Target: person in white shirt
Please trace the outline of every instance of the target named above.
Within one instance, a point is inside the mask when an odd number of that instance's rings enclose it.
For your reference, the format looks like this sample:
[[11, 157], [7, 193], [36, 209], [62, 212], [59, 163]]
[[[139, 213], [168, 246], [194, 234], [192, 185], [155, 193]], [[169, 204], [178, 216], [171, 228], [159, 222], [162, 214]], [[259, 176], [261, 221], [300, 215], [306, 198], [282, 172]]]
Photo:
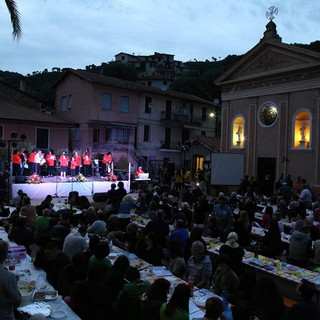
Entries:
[[62, 252], [66, 254], [70, 259], [78, 252], [82, 252], [88, 248], [89, 246], [86, 235], [87, 233], [87, 229], [85, 226], [81, 226], [76, 233], [71, 233], [65, 238]]
[[302, 184], [302, 190], [299, 196], [299, 203], [304, 203], [306, 209], [312, 209], [312, 195], [310, 191], [307, 187], [308, 186], [304, 184], [303, 186]]

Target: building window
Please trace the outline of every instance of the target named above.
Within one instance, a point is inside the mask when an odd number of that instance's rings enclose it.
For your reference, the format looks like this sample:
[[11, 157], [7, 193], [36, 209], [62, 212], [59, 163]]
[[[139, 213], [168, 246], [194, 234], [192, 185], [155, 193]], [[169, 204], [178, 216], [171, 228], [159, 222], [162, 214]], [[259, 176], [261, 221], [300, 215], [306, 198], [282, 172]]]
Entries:
[[102, 109], [105, 110], [111, 110], [112, 102], [112, 95], [107, 93], [103, 93]]
[[36, 148], [43, 149], [48, 149], [49, 147], [49, 129], [43, 128], [37, 128], [36, 131]]
[[206, 131], [201, 131], [201, 136], [206, 136]]
[[100, 132], [99, 128], [94, 128], [93, 131], [93, 143], [97, 143], [99, 142], [99, 138]]
[[121, 59], [124, 60], [125, 60], [125, 56], [121, 56]]
[[145, 97], [145, 113], [146, 113], [150, 114], [151, 112], [151, 108], [152, 98], [150, 97]]
[[3, 131], [4, 133], [3, 127], [4, 126], [0, 125], [0, 139], [3, 139], [4, 136]]
[[129, 112], [129, 97], [125, 96], [121, 96], [120, 103], [120, 111], [123, 112]]
[[150, 138], [150, 126], [148, 125], [144, 125], [144, 133], [143, 140], [144, 142], [148, 142]]
[[245, 124], [244, 117], [241, 115], [239, 115], [235, 117], [232, 123], [232, 147], [235, 148], [242, 148], [244, 147], [245, 137]]
[[80, 128], [73, 128], [73, 140], [75, 141], [79, 141], [80, 139]]
[[62, 97], [61, 98], [61, 111], [63, 112], [67, 111], [67, 98], [68, 97], [64, 96]]
[[72, 104], [72, 96], [73, 95], [69, 94], [69, 100], [68, 105], [68, 109], [71, 110]]
[[122, 128], [118, 127], [120, 128], [115, 128], [113, 132], [114, 134], [114, 141], [117, 143], [121, 143], [128, 144], [130, 141], [130, 128]]
[[293, 133], [294, 135], [293, 140], [294, 148], [297, 149], [310, 149], [311, 131], [311, 115], [309, 111], [310, 110], [303, 109], [299, 109], [295, 114], [293, 120]]
[[207, 119], [207, 108], [206, 107], [202, 107], [202, 114], [201, 119], [202, 121], [206, 121]]

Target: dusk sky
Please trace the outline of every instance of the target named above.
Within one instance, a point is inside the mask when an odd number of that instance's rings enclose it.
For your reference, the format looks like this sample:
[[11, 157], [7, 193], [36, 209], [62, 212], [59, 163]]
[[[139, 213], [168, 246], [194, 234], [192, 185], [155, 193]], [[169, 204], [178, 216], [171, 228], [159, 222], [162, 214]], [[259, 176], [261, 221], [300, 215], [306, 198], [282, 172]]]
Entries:
[[214, 57], [223, 58], [230, 54], [243, 54], [257, 44], [262, 37], [267, 23], [265, 13], [270, 6], [277, 6], [280, 14], [274, 19], [279, 34], [285, 43], [309, 43], [320, 38], [319, 18], [320, 14], [320, 0], [282, 0], [276, 1], [252, 0], [112, 0], [16, 0], [21, 16], [23, 35], [19, 41], [13, 40], [9, 13], [3, 0], [0, 0], [0, 39], [1, 43], [0, 58], [0, 70], [17, 72], [25, 74], [55, 67], [83, 68], [91, 64], [99, 65], [114, 59], [114, 55], [120, 52], [133, 53], [139, 55], [148, 55], [158, 52], [174, 54], [176, 60], [188, 61], [195, 59], [200, 61]]

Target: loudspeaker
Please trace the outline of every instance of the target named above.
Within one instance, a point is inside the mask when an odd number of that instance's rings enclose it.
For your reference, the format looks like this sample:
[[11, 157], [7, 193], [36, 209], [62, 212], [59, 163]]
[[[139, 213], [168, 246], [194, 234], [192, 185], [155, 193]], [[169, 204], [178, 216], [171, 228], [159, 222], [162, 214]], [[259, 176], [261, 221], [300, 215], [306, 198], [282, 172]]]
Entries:
[[15, 176], [14, 180], [16, 184], [17, 183], [25, 183], [26, 181], [26, 177], [24, 176]]
[[106, 192], [101, 192], [103, 193], [94, 193], [93, 198], [94, 202], [103, 202], [107, 201], [108, 197]]

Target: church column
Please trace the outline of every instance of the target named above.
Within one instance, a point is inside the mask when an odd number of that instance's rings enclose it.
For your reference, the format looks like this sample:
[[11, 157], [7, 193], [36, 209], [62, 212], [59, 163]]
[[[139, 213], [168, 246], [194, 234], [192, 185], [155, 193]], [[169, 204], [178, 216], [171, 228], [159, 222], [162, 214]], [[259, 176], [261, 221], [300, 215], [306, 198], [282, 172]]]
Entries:
[[257, 104], [250, 104], [249, 107], [249, 113], [247, 131], [246, 146], [245, 159], [246, 163], [245, 174], [252, 176], [253, 176], [255, 175], [256, 167], [256, 116]]
[[316, 159], [315, 172], [315, 179], [314, 183], [317, 185], [320, 185], [320, 165], [319, 161], [320, 157], [320, 147], [319, 149], [320, 137], [319, 139], [320, 131], [319, 125], [320, 117], [320, 96], [319, 98], [318, 96], [316, 109], [317, 111], [314, 116], [312, 120], [312, 126], [313, 130], [316, 130], [316, 135], [312, 134], [312, 136], [316, 138], [314, 142], [312, 142], [312, 148], [314, 148], [315, 152]]
[[228, 139], [230, 127], [229, 118], [229, 108], [230, 104], [228, 100], [227, 102], [223, 102], [221, 113], [221, 146], [220, 151], [223, 152], [228, 152]]
[[285, 173], [285, 177], [288, 173], [288, 167], [287, 169], [288, 161], [288, 133], [289, 135], [288, 128], [288, 101], [281, 101], [279, 104], [279, 113], [278, 118], [279, 116], [278, 137], [278, 154], [277, 158], [278, 162], [277, 169], [277, 177], [279, 177], [281, 173]]

